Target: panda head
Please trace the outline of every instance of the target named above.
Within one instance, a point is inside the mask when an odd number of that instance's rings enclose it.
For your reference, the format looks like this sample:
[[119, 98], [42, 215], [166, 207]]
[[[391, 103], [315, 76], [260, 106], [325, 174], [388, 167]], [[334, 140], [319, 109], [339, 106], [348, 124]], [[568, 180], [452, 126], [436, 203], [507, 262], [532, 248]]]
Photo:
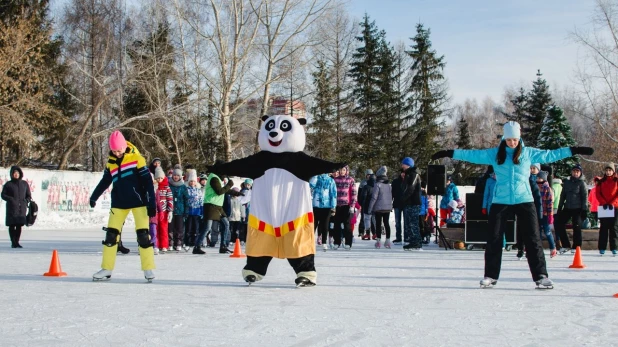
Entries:
[[287, 115], [276, 115], [272, 116], [262, 116], [263, 123], [260, 129], [258, 139], [259, 145], [261, 150], [275, 153], [290, 152], [299, 152], [303, 150], [305, 146], [306, 138], [304, 129], [302, 125], [306, 125], [306, 118], [297, 119]]

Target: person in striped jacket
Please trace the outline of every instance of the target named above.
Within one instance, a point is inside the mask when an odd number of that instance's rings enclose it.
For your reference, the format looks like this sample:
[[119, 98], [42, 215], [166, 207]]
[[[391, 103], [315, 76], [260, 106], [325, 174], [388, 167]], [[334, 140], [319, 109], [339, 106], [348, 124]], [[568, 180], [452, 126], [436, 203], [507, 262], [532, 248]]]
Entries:
[[340, 247], [342, 239], [342, 232], [345, 239], [345, 249], [350, 251], [352, 244], [353, 232], [350, 228], [350, 216], [356, 212], [357, 189], [353, 178], [349, 176], [349, 167], [345, 166], [339, 170], [339, 175], [334, 179], [337, 189], [337, 201], [336, 212], [333, 218], [334, 226], [334, 231], [333, 236], [335, 249]]
[[544, 171], [540, 171], [537, 175], [537, 185], [538, 185], [541, 197], [541, 212], [539, 215], [539, 224], [542, 230], [545, 234], [550, 248], [550, 257], [552, 258], [557, 255], [556, 245], [549, 225], [553, 223], [553, 209], [554, 199], [553, 192], [547, 181], [548, 177], [548, 172]]
[[155, 179], [158, 183], [157, 194], [157, 204], [158, 208], [157, 221], [157, 247], [162, 254], [169, 250], [169, 235], [168, 230], [169, 222], [173, 215], [173, 195], [169, 185], [169, 181], [161, 167], [157, 167], [155, 170]]

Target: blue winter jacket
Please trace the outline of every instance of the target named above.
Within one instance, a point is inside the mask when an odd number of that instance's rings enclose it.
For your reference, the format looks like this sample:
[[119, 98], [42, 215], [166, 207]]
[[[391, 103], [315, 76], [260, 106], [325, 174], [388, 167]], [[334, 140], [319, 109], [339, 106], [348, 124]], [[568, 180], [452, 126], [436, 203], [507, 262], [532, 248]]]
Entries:
[[337, 188], [334, 179], [327, 174], [323, 174], [312, 177], [309, 182], [312, 191], [312, 195], [313, 207], [320, 208], [324, 208], [335, 209], [337, 201]]
[[173, 201], [174, 199], [173, 206], [174, 206], [173, 215], [179, 215], [181, 216], [189, 213], [189, 197], [187, 187], [183, 184], [176, 186], [172, 185], [170, 181], [170, 188], [172, 192], [173, 196]]
[[200, 188], [196, 187], [192, 187], [188, 186], [187, 189], [189, 199], [186, 207], [189, 215], [194, 216], [201, 216], [203, 213], [203, 202], [202, 204], [203, 197], [203, 193]]
[[428, 212], [428, 199], [427, 195], [422, 193], [421, 196], [421, 207], [419, 215], [421, 216], [425, 216]]
[[522, 141], [522, 150], [519, 159], [520, 163], [516, 165], [512, 161], [514, 150], [507, 146], [506, 149], [506, 161], [501, 165], [497, 165], [497, 159], [498, 147], [481, 150], [468, 150], [458, 149], [454, 150], [453, 159], [465, 161], [476, 164], [485, 165], [493, 165], [496, 176], [496, 186], [494, 192], [492, 204], [498, 204], [511, 205], [534, 202], [529, 181], [530, 171], [530, 165], [533, 163], [549, 163], [573, 156], [569, 147], [565, 147], [553, 150], [542, 150], [534, 148], [524, 147]]
[[451, 200], [457, 200], [459, 199], [459, 195], [457, 186], [453, 183], [452, 182], [445, 188], [445, 193], [442, 198], [439, 206], [441, 209], [445, 209], [449, 207], [448, 204]]
[[493, 197], [495, 189], [496, 183], [496, 179], [490, 176], [486, 181], [485, 184], [483, 201], [482, 208], [487, 209], [488, 214], [490, 211], [491, 205], [493, 201]]

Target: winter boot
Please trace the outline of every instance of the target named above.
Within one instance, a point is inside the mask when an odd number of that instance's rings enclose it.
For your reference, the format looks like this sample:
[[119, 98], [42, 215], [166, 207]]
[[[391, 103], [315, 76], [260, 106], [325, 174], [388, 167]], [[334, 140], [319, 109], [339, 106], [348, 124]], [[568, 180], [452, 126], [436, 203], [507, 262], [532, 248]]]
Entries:
[[370, 235], [368, 234], [364, 234], [366, 235], [363, 235], [361, 239], [364, 240], [370, 240]]
[[599, 250], [600, 256], [603, 256], [605, 254], [605, 250]]
[[99, 281], [108, 280], [111, 278], [112, 272], [111, 270], [101, 269], [100, 271], [96, 272], [93, 276], [93, 281]]
[[220, 247], [219, 252], [221, 254], [225, 254], [234, 253], [226, 247]]
[[193, 249], [192, 254], [206, 254], [206, 252], [202, 250], [199, 246], [195, 246]]

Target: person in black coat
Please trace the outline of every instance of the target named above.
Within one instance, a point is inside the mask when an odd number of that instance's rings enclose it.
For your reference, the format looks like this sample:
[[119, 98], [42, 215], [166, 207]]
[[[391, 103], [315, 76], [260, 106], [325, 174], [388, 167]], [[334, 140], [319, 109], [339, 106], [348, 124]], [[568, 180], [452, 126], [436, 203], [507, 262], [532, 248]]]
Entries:
[[22, 170], [17, 166], [10, 167], [10, 174], [11, 180], [6, 183], [2, 189], [1, 198], [7, 202], [6, 209], [6, 224], [9, 228], [9, 232], [12, 248], [23, 248], [19, 243], [22, 226], [26, 224], [26, 217], [29, 203], [32, 199], [29, 184], [22, 180], [23, 176]]

